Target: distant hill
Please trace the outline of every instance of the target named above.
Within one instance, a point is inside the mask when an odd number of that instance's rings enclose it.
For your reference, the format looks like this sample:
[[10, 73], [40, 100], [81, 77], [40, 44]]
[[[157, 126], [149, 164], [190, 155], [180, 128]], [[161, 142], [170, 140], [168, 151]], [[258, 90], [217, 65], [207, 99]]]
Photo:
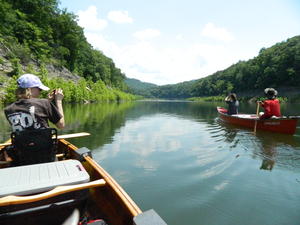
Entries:
[[127, 78], [124, 80], [127, 85], [129, 88], [129, 92], [134, 93], [132, 94], [140, 95], [146, 97], [154, 97], [151, 92], [153, 91], [151, 90], [159, 86], [158, 85], [150, 83], [144, 82], [141, 81], [136, 79], [131, 78]]
[[184, 82], [172, 85], [166, 85], [154, 87], [149, 90], [151, 96], [159, 98], [178, 98], [199, 97], [225, 95], [231, 92], [236, 92], [239, 96], [242, 95], [253, 96], [263, 92], [264, 89], [268, 87], [272, 87], [283, 90], [285, 91], [280, 93], [281, 96], [287, 96], [290, 90], [299, 90], [300, 86], [300, 36], [296, 36], [285, 41], [276, 44], [269, 48], [262, 48], [260, 51], [258, 56], [246, 61], [240, 61], [224, 70], [215, 73], [209, 76], [197, 80]]

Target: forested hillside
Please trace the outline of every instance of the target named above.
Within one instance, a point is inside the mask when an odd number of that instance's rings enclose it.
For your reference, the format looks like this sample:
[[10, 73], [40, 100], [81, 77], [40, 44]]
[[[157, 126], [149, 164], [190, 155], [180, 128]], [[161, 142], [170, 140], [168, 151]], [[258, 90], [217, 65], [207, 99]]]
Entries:
[[[115, 67], [114, 62], [100, 51], [93, 49], [84, 36], [83, 29], [77, 23], [75, 15], [64, 9], [59, 9], [59, 0], [0, 0], [0, 47], [5, 50], [7, 54], [5, 55], [11, 62], [24, 64], [28, 64], [33, 61], [39, 65], [46, 64], [51, 64], [65, 67], [73, 73], [83, 77], [87, 80], [97, 81], [102, 80], [106, 85], [122, 89], [126, 88], [124, 81], [125, 76], [119, 69]], [[16, 70], [9, 75], [16, 75]]]
[[128, 86], [129, 87], [129, 91], [134, 94], [139, 95], [150, 98], [153, 97], [154, 97], [151, 92], [152, 89], [158, 87], [157, 85], [150, 83], [140, 81], [136, 79], [131, 78], [127, 78], [126, 77], [125, 82]]
[[160, 98], [181, 98], [224, 95], [230, 92], [235, 92], [240, 94], [247, 93], [253, 93], [258, 91], [262, 92], [263, 89], [267, 87], [282, 88], [300, 88], [300, 36], [296, 36], [266, 49], [265, 47], [261, 49], [258, 56], [247, 61], [240, 61], [237, 63], [222, 71], [219, 71], [209, 76], [198, 80], [180, 83], [173, 85], [165, 85], [146, 89], [146, 93], [151, 93], [151, 95]]
[[241, 61], [234, 65], [222, 71], [217, 72], [207, 78], [201, 79], [194, 83], [191, 90], [190, 95], [195, 96], [207, 96], [225, 94], [232, 91], [235, 92], [241, 92], [250, 91], [256, 89], [263, 89], [267, 87], [272, 87], [276, 88], [283, 87], [300, 87], [300, 36], [297, 36], [286, 41], [276, 44], [268, 49], [262, 48], [260, 51], [258, 56], [248, 61]]

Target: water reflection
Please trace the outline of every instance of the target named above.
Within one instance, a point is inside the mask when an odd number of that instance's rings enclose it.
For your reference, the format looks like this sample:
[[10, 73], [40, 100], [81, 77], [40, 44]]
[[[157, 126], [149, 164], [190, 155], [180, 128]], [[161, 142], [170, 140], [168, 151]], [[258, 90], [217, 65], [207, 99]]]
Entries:
[[[260, 168], [264, 170], [270, 170], [274, 169], [275, 164], [285, 167], [292, 163], [289, 157], [298, 157], [299, 143], [300, 136], [294, 136], [275, 134], [268, 132], [258, 132], [255, 136], [251, 129], [240, 127], [222, 122], [218, 118], [215, 107], [224, 103], [210, 103], [180, 102], [175, 101], [165, 102], [141, 102], [110, 103], [92, 104], [70, 104], [64, 106], [66, 122], [66, 128], [59, 133], [90, 132], [91, 136], [72, 140], [73, 143], [79, 146], [85, 146], [93, 150], [100, 149], [103, 145], [114, 143], [108, 155], [117, 155], [125, 145], [129, 145], [134, 139], [134, 145], [131, 149], [131, 152], [145, 157], [156, 151], [171, 152], [179, 151], [183, 148], [189, 148], [193, 152], [198, 152], [199, 146], [189, 146], [185, 141], [198, 135], [203, 139], [212, 141], [201, 143], [201, 147], [207, 147], [212, 155], [216, 153], [211, 147], [212, 143], [219, 148], [232, 151], [236, 151], [235, 157], [237, 158], [252, 151], [253, 158], [260, 158], [262, 162]], [[10, 134], [10, 128], [1, 109], [0, 118], [0, 127], [1, 141], [6, 141]], [[242, 104], [241, 111], [246, 112], [250, 112], [256, 107], [252, 105]], [[282, 108], [286, 112], [296, 110], [285, 103]], [[201, 163], [211, 157], [206, 156], [204, 157], [198, 156]], [[148, 164], [142, 160], [136, 164], [145, 165]], [[155, 168], [154, 162], [146, 168]], [[106, 158], [105, 154], [101, 154], [101, 158]]]
[[125, 102], [123, 103], [112, 103], [90, 104], [70, 104], [65, 106], [66, 128], [60, 132], [66, 133], [83, 132], [83, 131], [91, 133], [91, 136], [79, 139], [74, 140], [74, 144], [81, 146], [85, 146], [92, 149], [103, 145], [103, 144], [112, 142], [112, 138], [120, 127], [124, 126], [127, 111], [134, 106], [134, 102]]
[[286, 168], [291, 166], [295, 166], [299, 168], [300, 164], [300, 160], [291, 160], [292, 158], [296, 158], [300, 156], [299, 141], [297, 137], [289, 135], [274, 134], [270, 135], [266, 135], [265, 136], [263, 132], [257, 135], [257, 139], [258, 138], [257, 142], [260, 146], [261, 151], [253, 153], [256, 154], [263, 160], [261, 164], [260, 169], [267, 170], [271, 171], [276, 164], [281, 167]]
[[[102, 146], [113, 141], [114, 135], [127, 123], [131, 126], [141, 126], [137, 123], [129, 124], [131, 121], [135, 121], [139, 119], [157, 115], [163, 119], [172, 116], [178, 118], [194, 120], [200, 122], [204, 122], [213, 125], [215, 120], [211, 119], [211, 114], [215, 112], [216, 105], [208, 103], [177, 102], [173, 101], [167, 102], [145, 102], [141, 101], [139, 102], [123, 103], [119, 104], [115, 103], [103, 104], [73, 105], [66, 105], [65, 110], [67, 126], [63, 133], [87, 131], [98, 138], [89, 138], [87, 147], [94, 149]], [[174, 127], [171, 122], [167, 124], [158, 121], [155, 126], [159, 127], [159, 124], [164, 124], [164, 127], [160, 127], [161, 131], [159, 132], [167, 132], [170, 130], [178, 132], [176, 135], [184, 135], [185, 128]], [[146, 134], [148, 124], [144, 124], [145, 127], [137, 128], [144, 131], [135, 138], [137, 145], [144, 146], [143, 141], [147, 139]], [[163, 146], [169, 150], [175, 148], [178, 144], [175, 139], [167, 143], [170, 146]], [[75, 144], [82, 144], [81, 140], [75, 140]], [[157, 132], [157, 137], [153, 137], [156, 141], [161, 135]], [[152, 131], [153, 127], [148, 129]], [[121, 137], [125, 139], [129, 137]]]
[[[195, 225], [199, 224], [214, 225], [223, 224], [240, 225], [262, 224], [267, 225], [296, 224], [299, 220], [299, 201], [294, 200], [300, 198], [299, 186], [300, 158], [300, 134], [293, 136], [258, 131], [254, 136], [253, 130], [219, 122], [216, 110], [218, 104], [206, 103], [178, 102], [137, 102], [133, 103], [121, 103], [77, 105], [65, 105], [67, 128], [61, 132], [68, 133], [87, 131], [93, 135], [71, 140], [78, 147], [85, 146], [91, 149], [95, 160], [99, 162], [122, 186], [143, 210], [153, 208], [170, 224], [178, 225], [187, 224]], [[255, 112], [255, 105], [241, 104], [241, 112]], [[9, 136], [8, 126], [0, 131]], [[0, 121], [0, 126], [6, 126], [4, 119]], [[253, 214], [253, 220], [244, 220]], [[273, 211], [277, 212], [278, 216], [274, 218]], [[287, 106], [284, 111], [293, 109]]]
[[[279, 164], [281, 167], [285, 167], [290, 166], [290, 162], [291, 163], [299, 168], [300, 164], [300, 160], [289, 160], [292, 158], [297, 158], [300, 154], [300, 145], [299, 136], [295, 135], [295, 136], [276, 133], [267, 132], [263, 131], [257, 131], [254, 135], [253, 130], [229, 124], [222, 121], [223, 120], [216, 119], [216, 122], [224, 132], [222, 140], [219, 140], [225, 142], [230, 143], [230, 148], [243, 147], [246, 152], [251, 152], [253, 158], [261, 158], [261, 164], [259, 169], [271, 171], [274, 168], [275, 164]], [[240, 157], [239, 153], [236, 157]]]

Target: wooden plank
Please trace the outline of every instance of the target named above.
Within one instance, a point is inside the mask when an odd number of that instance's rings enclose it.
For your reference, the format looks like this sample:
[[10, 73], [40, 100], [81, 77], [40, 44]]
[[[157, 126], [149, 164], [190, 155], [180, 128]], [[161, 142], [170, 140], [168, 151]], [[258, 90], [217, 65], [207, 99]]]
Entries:
[[34, 202], [41, 200], [70, 192], [75, 191], [91, 188], [95, 187], [104, 186], [106, 183], [104, 179], [100, 179], [91, 182], [80, 184], [75, 185], [59, 186], [50, 191], [43, 193], [35, 195], [23, 196], [8, 196], [1, 198], [0, 199], [0, 206], [14, 205], [19, 204], [23, 204], [27, 203]]
[[91, 134], [86, 132], [82, 132], [80, 133], [67, 134], [63, 135], [58, 135], [58, 139], [63, 139], [74, 138], [79, 137], [88, 136]]
[[[61, 139], [75, 138], [78, 137], [88, 136], [91, 134], [86, 132], [82, 132], [80, 133], [66, 134], [62, 135], [58, 135], [58, 137], [56, 138]], [[2, 143], [1, 142], [0, 147], [3, 147], [11, 145], [11, 141], [6, 141], [8, 142]]]

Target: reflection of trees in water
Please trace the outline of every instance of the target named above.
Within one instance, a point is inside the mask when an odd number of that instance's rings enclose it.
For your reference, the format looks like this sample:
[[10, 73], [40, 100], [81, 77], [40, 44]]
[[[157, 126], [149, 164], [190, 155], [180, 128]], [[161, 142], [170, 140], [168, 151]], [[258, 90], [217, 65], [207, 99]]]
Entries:
[[[253, 157], [258, 157], [262, 160], [261, 169], [267, 169], [271, 170], [274, 166], [300, 168], [300, 137], [258, 131], [256, 135], [250, 134], [251, 130], [224, 123], [218, 120], [216, 106], [222, 104], [218, 103], [176, 102], [177, 101], [166, 102], [158, 102], [131, 102], [119, 103], [79, 104], [69, 104], [64, 105], [66, 122], [66, 128], [61, 132], [65, 133], [82, 132], [89, 132], [93, 135], [87, 137], [72, 139], [71, 141], [79, 147], [85, 146], [94, 149], [107, 143], [111, 143], [116, 132], [125, 124], [126, 120], [135, 120], [141, 117], [159, 114], [164, 114], [192, 120], [208, 124], [206, 130], [212, 137], [216, 137], [215, 141], [230, 143], [229, 148], [244, 148], [244, 146], [253, 153]], [[10, 126], [6, 120], [2, 110], [0, 117], [0, 134], [3, 142], [9, 138], [10, 134]], [[243, 106], [246, 110], [247, 105]]]
[[[126, 102], [124, 103], [112, 103], [90, 104], [64, 104], [64, 111], [66, 123], [66, 127], [62, 130], [59, 130], [60, 135], [61, 133], [88, 132], [93, 135], [84, 138], [84, 143], [89, 143], [89, 146], [96, 146], [104, 143], [112, 137], [117, 129], [124, 125], [125, 121], [125, 111], [135, 104], [131, 102]], [[4, 115], [3, 110], [0, 114], [0, 128], [1, 142], [6, 141], [10, 136], [11, 128]], [[78, 139], [74, 139], [74, 141], [79, 143], [82, 142]]]
[[[166, 102], [162, 101], [152, 102], [146, 102], [142, 102], [115, 104], [117, 103], [103, 104], [96, 104], [69, 106], [65, 110], [67, 114], [66, 119], [71, 118], [69, 124], [68, 128], [74, 132], [85, 131], [92, 133], [92, 137], [86, 137], [80, 142], [80, 138], [75, 143], [83, 143], [92, 149], [100, 146], [106, 143], [110, 143], [117, 130], [125, 124], [126, 120], [135, 120], [141, 117], [159, 114], [164, 114], [203, 122], [209, 124], [207, 131], [214, 135], [220, 136], [220, 141], [230, 143], [229, 148], [243, 148], [247, 145], [247, 149], [251, 151], [254, 157], [258, 157], [262, 160], [261, 169], [273, 170], [275, 164], [281, 167], [287, 167], [300, 168], [300, 160], [299, 137], [292, 136], [260, 131], [253, 135], [251, 130], [226, 123], [221, 123], [217, 118], [216, 106], [221, 104], [219, 103], [215, 104], [211, 103], [179, 102], [173, 101]], [[245, 109], [249, 106], [245, 105]]]
[[212, 116], [217, 114], [216, 107], [221, 104], [214, 103], [210, 103], [202, 102], [203, 103], [195, 102], [189, 102], [167, 101], [139, 101], [135, 106], [128, 114], [128, 118], [135, 118], [147, 115], [156, 114], [164, 114], [173, 115], [186, 118], [193, 119], [209, 119], [213, 123]]
[[135, 104], [131, 102], [126, 102], [124, 103], [112, 103], [90, 104], [84, 104], [66, 105], [65, 110], [66, 123], [66, 127], [63, 131], [64, 133], [79, 132], [87, 132], [91, 133], [91, 136], [86, 137], [72, 141], [75, 144], [79, 146], [86, 146], [92, 149], [107, 143], [111, 143], [111, 137], [115, 135], [116, 130], [123, 126], [125, 123], [126, 111], [132, 107]]
[[91, 104], [81, 105], [83, 104], [69, 105], [65, 105], [66, 129], [62, 132], [66, 133], [75, 132], [90, 132], [92, 136], [74, 140], [74, 143], [80, 146], [84, 143], [88, 143], [88, 148], [96, 148], [106, 143], [110, 143], [112, 138], [117, 130], [124, 125], [126, 120], [133, 120], [138, 118], [155, 114], [164, 114], [173, 115], [189, 119], [198, 120], [196, 121], [203, 119], [206, 123], [209, 119], [211, 124], [213, 124], [214, 120], [212, 115], [216, 115], [216, 105], [209, 103], [180, 102], [172, 101], [168, 102], [164, 101], [160, 101], [146, 102], [141, 101], [139, 102], [127, 102], [119, 104], [115, 103], [99, 104]]

